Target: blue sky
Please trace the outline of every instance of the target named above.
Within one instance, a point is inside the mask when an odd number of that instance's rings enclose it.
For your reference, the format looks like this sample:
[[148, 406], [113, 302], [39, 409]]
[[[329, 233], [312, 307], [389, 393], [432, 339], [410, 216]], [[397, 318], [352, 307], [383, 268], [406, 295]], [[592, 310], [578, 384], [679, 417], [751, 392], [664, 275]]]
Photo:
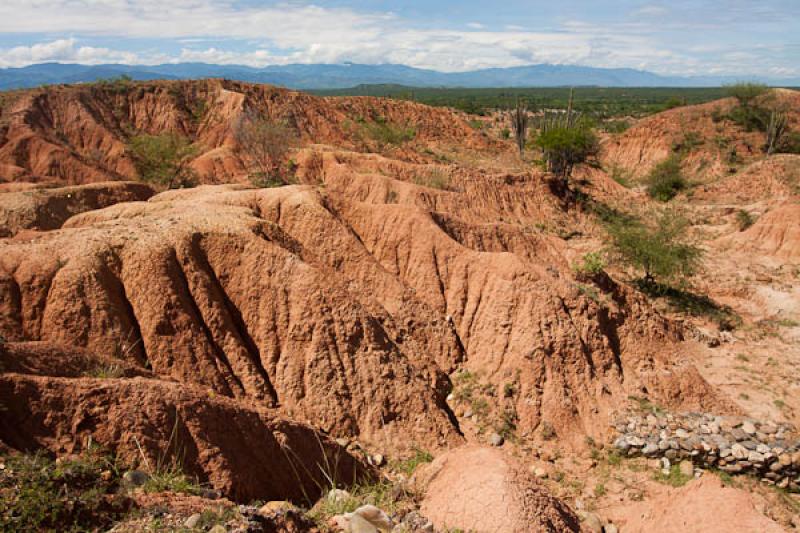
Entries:
[[0, 67], [19, 66], [47, 61], [146, 64], [194, 61], [259, 66], [292, 63], [397, 63], [446, 71], [546, 63], [638, 68], [665, 74], [800, 77], [800, 0], [675, 0], [668, 2], [629, 0], [524, 1], [510, 0], [499, 2], [465, 0], [421, 1], [346, 0], [273, 2], [260, 0], [1, 0], [0, 5]]

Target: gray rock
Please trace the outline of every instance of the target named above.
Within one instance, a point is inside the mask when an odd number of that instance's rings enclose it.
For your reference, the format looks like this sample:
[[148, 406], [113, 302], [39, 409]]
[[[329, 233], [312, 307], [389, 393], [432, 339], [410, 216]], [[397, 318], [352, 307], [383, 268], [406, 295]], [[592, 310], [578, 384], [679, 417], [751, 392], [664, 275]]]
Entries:
[[648, 443], [642, 450], [642, 453], [646, 456], [650, 456], [655, 455], [658, 451], [659, 453], [659, 446], [655, 444]]
[[191, 529], [195, 528], [198, 524], [202, 517], [200, 513], [195, 513], [186, 519], [184, 523], [184, 527]]
[[148, 474], [140, 470], [131, 470], [126, 472], [123, 476], [123, 480], [126, 484], [130, 486], [137, 487], [144, 485], [151, 478]]
[[209, 533], [227, 533], [227, 529], [223, 526], [218, 524], [211, 528], [208, 532]]
[[489, 443], [493, 446], [502, 446], [504, 442], [504, 438], [500, 435], [497, 433], [492, 433], [489, 437]]
[[602, 522], [599, 517], [595, 514], [590, 512], [584, 511], [577, 511], [577, 514], [581, 520], [586, 529], [592, 533], [603, 533], [603, 526]]
[[749, 435], [753, 435], [757, 432], [755, 425], [749, 421], [745, 421], [741, 426], [741, 430], [748, 434]]
[[749, 451], [745, 447], [738, 443], [735, 443], [731, 448], [732, 456], [736, 459], [743, 459], [747, 457]]
[[603, 532], [606, 533], [618, 533], [619, 530], [618, 530], [617, 526], [612, 523], [607, 523], [603, 528]]

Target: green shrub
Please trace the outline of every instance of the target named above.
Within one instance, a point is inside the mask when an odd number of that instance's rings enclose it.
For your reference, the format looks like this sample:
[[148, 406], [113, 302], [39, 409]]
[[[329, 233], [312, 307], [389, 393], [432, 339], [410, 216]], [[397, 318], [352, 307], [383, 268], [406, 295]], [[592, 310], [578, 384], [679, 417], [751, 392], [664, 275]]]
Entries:
[[192, 186], [195, 182], [195, 174], [188, 164], [197, 151], [188, 138], [172, 133], [166, 133], [159, 135], [138, 135], [129, 140], [129, 149], [138, 172], [142, 180], [171, 188]]
[[409, 457], [396, 463], [395, 468], [399, 471], [407, 475], [411, 475], [419, 465], [432, 462], [433, 458], [432, 454], [425, 450], [415, 447], [413, 454]]
[[776, 149], [776, 152], [780, 153], [795, 154], [800, 154], [800, 132], [790, 131], [783, 136]]
[[573, 265], [574, 272], [580, 276], [586, 276], [591, 277], [601, 273], [605, 269], [606, 264], [601, 253], [597, 252], [590, 252], [583, 255], [582, 263]]
[[736, 222], [738, 227], [740, 231], [744, 231], [754, 224], [755, 219], [748, 211], [744, 210], [739, 210], [736, 214]]
[[611, 249], [621, 259], [643, 273], [645, 282], [652, 283], [655, 279], [668, 280], [676, 280], [693, 274], [699, 264], [702, 254], [700, 249], [686, 241], [686, 235], [689, 225], [687, 219], [672, 211], [667, 211], [658, 216], [656, 220], [649, 225], [638, 221], [616, 222], [607, 226], [611, 239]]
[[623, 119], [616, 120], [609, 120], [603, 123], [602, 127], [605, 132], [615, 134], [620, 134], [625, 132], [631, 127], [631, 123], [627, 120]]
[[690, 153], [704, 144], [704, 140], [700, 134], [693, 131], [685, 133], [683, 138], [679, 141], [673, 143], [672, 147], [672, 151], [676, 153], [684, 153], [682, 154]]
[[657, 165], [650, 173], [647, 177], [647, 191], [650, 196], [655, 199], [664, 202], [668, 201], [675, 197], [679, 192], [687, 188], [688, 184], [682, 174], [681, 167], [681, 158], [677, 155], [673, 155], [668, 158]]
[[542, 151], [548, 170], [557, 176], [565, 179], [569, 177], [575, 165], [586, 162], [590, 158], [596, 155], [598, 148], [598, 140], [594, 133], [585, 121], [578, 121], [577, 125], [560, 125], [547, 130], [539, 134], [536, 138], [535, 143]]
[[362, 130], [367, 138], [372, 140], [381, 148], [388, 146], [400, 146], [412, 140], [416, 137], [416, 129], [412, 126], [403, 126], [394, 124], [381, 117], [377, 117], [374, 121], [370, 122], [365, 121], [361, 123]]
[[500, 137], [503, 139], [509, 139], [511, 135], [510, 129], [506, 127], [507, 128], [503, 128], [500, 132]]
[[739, 82], [726, 87], [726, 91], [729, 96], [736, 98], [740, 106], [748, 107], [759, 97], [766, 93], [770, 89], [765, 85], [760, 83], [748, 82]]
[[680, 466], [677, 464], [673, 464], [670, 468], [669, 473], [665, 474], [660, 471], [656, 472], [653, 477], [654, 480], [674, 487], [681, 487], [693, 479], [691, 476], [684, 475], [680, 470]]
[[727, 118], [744, 129], [748, 132], [758, 131], [762, 132], [766, 132], [769, 125], [771, 112], [767, 109], [759, 106], [751, 105], [741, 105], [734, 108], [728, 113]]

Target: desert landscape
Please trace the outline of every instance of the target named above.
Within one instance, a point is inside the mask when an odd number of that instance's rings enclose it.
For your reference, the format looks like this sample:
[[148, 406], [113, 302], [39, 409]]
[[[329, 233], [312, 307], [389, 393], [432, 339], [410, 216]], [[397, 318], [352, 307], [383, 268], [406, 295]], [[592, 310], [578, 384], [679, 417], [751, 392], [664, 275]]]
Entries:
[[[4, 530], [201, 531], [584, 531], [588, 532], [789, 531], [800, 528], [800, 375], [800, 154], [800, 92], [742, 84], [724, 98], [625, 119], [624, 129], [584, 124], [581, 112], [528, 109], [521, 103], [480, 116], [396, 98], [321, 96], [270, 86], [221, 79], [139, 82], [123, 79], [0, 93], [0, 452], [0, 520]], [[578, 130], [592, 144], [565, 168], [547, 133]], [[767, 116], [763, 129], [746, 122]], [[773, 140], [776, 120], [784, 130]]]

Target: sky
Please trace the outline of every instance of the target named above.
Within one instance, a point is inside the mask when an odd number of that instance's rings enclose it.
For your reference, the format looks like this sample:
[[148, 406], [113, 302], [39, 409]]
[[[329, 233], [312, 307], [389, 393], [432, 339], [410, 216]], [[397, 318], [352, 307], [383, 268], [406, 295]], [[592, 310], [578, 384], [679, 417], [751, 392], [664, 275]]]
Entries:
[[353, 0], [271, 2], [263, 0], [0, 0], [0, 67], [18, 67], [41, 62], [151, 64], [193, 62], [261, 66], [294, 63], [393, 63], [450, 72], [545, 63], [641, 69], [667, 75], [720, 75], [778, 77], [800, 77], [800, 0], [674, 0], [667, 2], [628, 0], [506, 0], [501, 2], [465, 0], [415, 0], [409, 1]]

